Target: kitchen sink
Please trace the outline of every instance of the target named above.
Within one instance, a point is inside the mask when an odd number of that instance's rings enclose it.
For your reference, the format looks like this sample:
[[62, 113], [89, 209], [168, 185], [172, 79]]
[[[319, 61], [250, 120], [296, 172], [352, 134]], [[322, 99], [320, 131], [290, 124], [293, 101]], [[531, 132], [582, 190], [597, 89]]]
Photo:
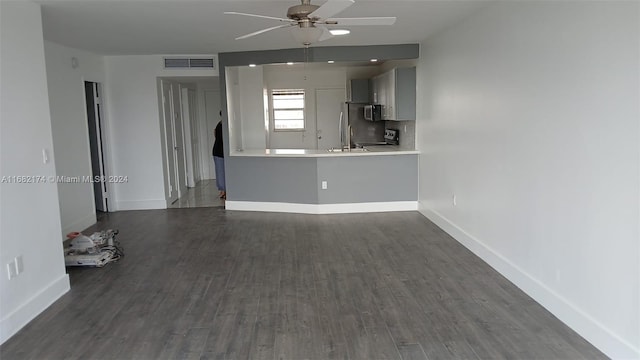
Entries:
[[349, 149], [335, 148], [327, 149], [328, 152], [365, 152], [369, 151], [369, 150], [363, 147], [361, 148], [353, 148]]

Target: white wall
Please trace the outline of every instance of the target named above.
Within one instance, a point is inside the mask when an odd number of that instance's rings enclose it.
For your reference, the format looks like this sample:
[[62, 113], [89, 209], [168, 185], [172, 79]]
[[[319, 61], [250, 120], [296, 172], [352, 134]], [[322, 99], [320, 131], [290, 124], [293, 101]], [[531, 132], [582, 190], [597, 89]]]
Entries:
[[227, 102], [226, 106], [227, 112], [227, 122], [229, 138], [228, 139], [229, 144], [228, 145], [231, 152], [237, 151], [242, 149], [243, 135], [242, 137], [243, 125], [241, 103], [240, 99], [241, 95], [240, 72], [240, 67], [226, 67], [225, 85], [227, 94]]
[[[420, 174], [420, 202], [424, 213], [609, 356], [616, 358], [640, 358], [639, 167], [639, 4], [635, 2], [499, 2], [422, 44], [418, 74]], [[457, 198], [457, 207], [451, 203], [454, 193]]]
[[166, 172], [163, 159], [164, 159], [159, 96], [157, 89], [157, 77], [210, 76], [218, 76], [217, 70], [163, 70], [162, 55], [147, 55], [143, 56], [105, 56], [107, 83], [106, 90], [109, 127], [111, 169], [110, 175], [128, 176], [128, 183], [112, 184], [116, 210], [153, 209], [165, 208]]
[[[58, 191], [55, 181], [46, 178], [56, 175], [49, 104], [40, 6], [30, 2], [1, 1], [0, 6], [0, 29], [2, 48], [0, 56], [1, 96], [0, 109], [0, 176], [42, 176], [47, 182], [23, 184], [0, 183], [0, 343], [5, 341], [63, 294], [69, 290], [69, 280], [64, 266], [58, 198]], [[24, 272], [8, 281], [6, 265], [19, 256], [23, 256]], [[49, 161], [43, 164], [43, 150], [49, 154]]]
[[221, 106], [219, 81], [201, 81], [197, 83], [197, 89], [199, 116], [198, 115], [199, 125], [199, 139], [201, 151], [200, 162], [201, 160], [202, 179], [215, 179], [215, 169], [212, 156], [212, 150], [214, 142], [214, 133], [215, 127], [220, 119], [220, 114]]
[[[349, 80], [354, 79], [369, 79], [383, 72], [382, 66], [378, 65], [367, 65], [365, 66], [348, 66], [346, 69], [346, 79], [347, 83], [344, 85], [347, 86]], [[390, 61], [391, 64], [397, 61]]]
[[347, 81], [347, 68], [339, 65], [332, 67], [325, 64], [304, 64], [291, 66], [279, 65], [264, 66], [264, 77], [265, 85], [269, 92], [274, 89], [305, 89], [305, 124], [306, 128], [304, 132], [273, 131], [273, 124], [270, 125], [269, 139], [271, 148], [305, 148], [312, 149], [317, 147], [316, 130], [316, 98], [315, 93], [316, 89], [345, 89]]
[[[104, 60], [102, 56], [75, 49], [70, 48], [51, 42], [45, 41], [45, 49], [50, 108], [54, 147], [56, 155], [56, 171], [58, 175], [67, 176], [88, 176], [92, 175], [85, 96], [84, 81], [104, 83]], [[93, 194], [93, 185], [89, 183], [67, 183], [59, 182], [58, 187], [61, 217], [62, 235], [66, 234], [72, 231], [80, 231], [96, 223], [95, 204]], [[71, 65], [71, 57], [78, 59], [78, 67], [74, 70]]]
[[238, 67], [239, 87], [240, 94], [238, 100], [240, 112], [240, 120], [242, 128], [241, 133], [242, 138], [241, 149], [266, 149], [266, 143], [265, 121], [266, 117], [264, 93], [265, 88], [263, 66], [257, 66], [253, 68], [249, 67]]

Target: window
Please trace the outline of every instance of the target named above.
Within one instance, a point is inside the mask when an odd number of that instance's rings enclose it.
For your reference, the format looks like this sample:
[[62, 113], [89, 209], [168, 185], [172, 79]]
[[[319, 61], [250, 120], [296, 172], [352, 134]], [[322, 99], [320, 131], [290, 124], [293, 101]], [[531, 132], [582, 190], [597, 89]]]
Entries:
[[285, 90], [272, 90], [272, 102], [274, 125], [274, 130], [304, 130], [305, 120], [304, 116], [305, 104], [305, 95], [304, 90], [289, 89]]

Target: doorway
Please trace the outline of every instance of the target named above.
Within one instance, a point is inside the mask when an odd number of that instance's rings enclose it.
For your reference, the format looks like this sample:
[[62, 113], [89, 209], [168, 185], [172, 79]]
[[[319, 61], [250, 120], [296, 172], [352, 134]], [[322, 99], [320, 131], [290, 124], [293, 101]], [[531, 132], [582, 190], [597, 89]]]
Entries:
[[219, 119], [220, 106], [218, 81], [214, 78], [169, 77], [171, 78], [159, 78], [157, 83], [160, 106], [159, 118], [162, 129], [165, 194], [166, 208], [177, 208], [223, 206], [218, 197], [214, 181], [215, 175], [211, 153], [213, 142], [213, 130]]
[[316, 119], [317, 149], [323, 149], [338, 148], [341, 146], [340, 135], [340, 128], [341, 114], [343, 110], [344, 99], [346, 98], [346, 93], [344, 89], [316, 89]]
[[177, 83], [165, 80], [160, 82], [162, 98], [162, 116], [163, 120], [166, 150], [167, 181], [168, 185], [167, 200], [167, 206], [175, 202], [181, 196], [187, 192], [188, 174], [187, 175], [184, 142], [184, 134], [181, 99], [181, 86]]
[[161, 83], [163, 118], [163, 122], [165, 133], [166, 154], [167, 176], [168, 187], [167, 200], [167, 205], [168, 205], [176, 201], [179, 197], [178, 192], [176, 172], [175, 146], [174, 143], [174, 122], [172, 112], [172, 88], [170, 83], [163, 80]]
[[187, 180], [187, 186], [192, 189], [201, 179], [199, 143], [197, 116], [196, 90], [187, 88], [181, 88], [181, 98], [184, 133]]
[[96, 212], [108, 212], [109, 210], [104, 154], [104, 142], [102, 117], [102, 87], [100, 83], [84, 81], [87, 112], [90, 151], [91, 155], [92, 179]]

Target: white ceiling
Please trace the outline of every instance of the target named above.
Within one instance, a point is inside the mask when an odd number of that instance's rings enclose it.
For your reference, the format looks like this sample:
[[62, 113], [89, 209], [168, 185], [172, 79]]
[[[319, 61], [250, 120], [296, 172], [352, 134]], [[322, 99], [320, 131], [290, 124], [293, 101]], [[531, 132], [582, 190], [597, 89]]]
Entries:
[[[239, 36], [268, 27], [281, 24], [276, 21], [222, 14], [225, 10], [281, 17], [286, 17], [287, 7], [300, 3], [296, 0], [100, 0], [34, 0], [42, 5], [43, 23], [45, 39], [71, 47], [106, 55], [141, 54], [208, 54], [225, 52], [292, 48], [300, 46], [293, 40], [289, 29], [280, 29], [243, 40], [233, 40]], [[468, 1], [456, 0], [430, 1], [382, 0], [356, 0], [355, 4], [335, 17], [397, 16], [397, 23], [392, 26], [353, 26], [351, 35], [334, 38], [311, 46], [332, 46], [419, 43], [429, 36], [447, 26], [463, 20], [467, 16], [489, 3], [481, 0]], [[312, 4], [321, 5], [326, 0], [312, 0]]]

